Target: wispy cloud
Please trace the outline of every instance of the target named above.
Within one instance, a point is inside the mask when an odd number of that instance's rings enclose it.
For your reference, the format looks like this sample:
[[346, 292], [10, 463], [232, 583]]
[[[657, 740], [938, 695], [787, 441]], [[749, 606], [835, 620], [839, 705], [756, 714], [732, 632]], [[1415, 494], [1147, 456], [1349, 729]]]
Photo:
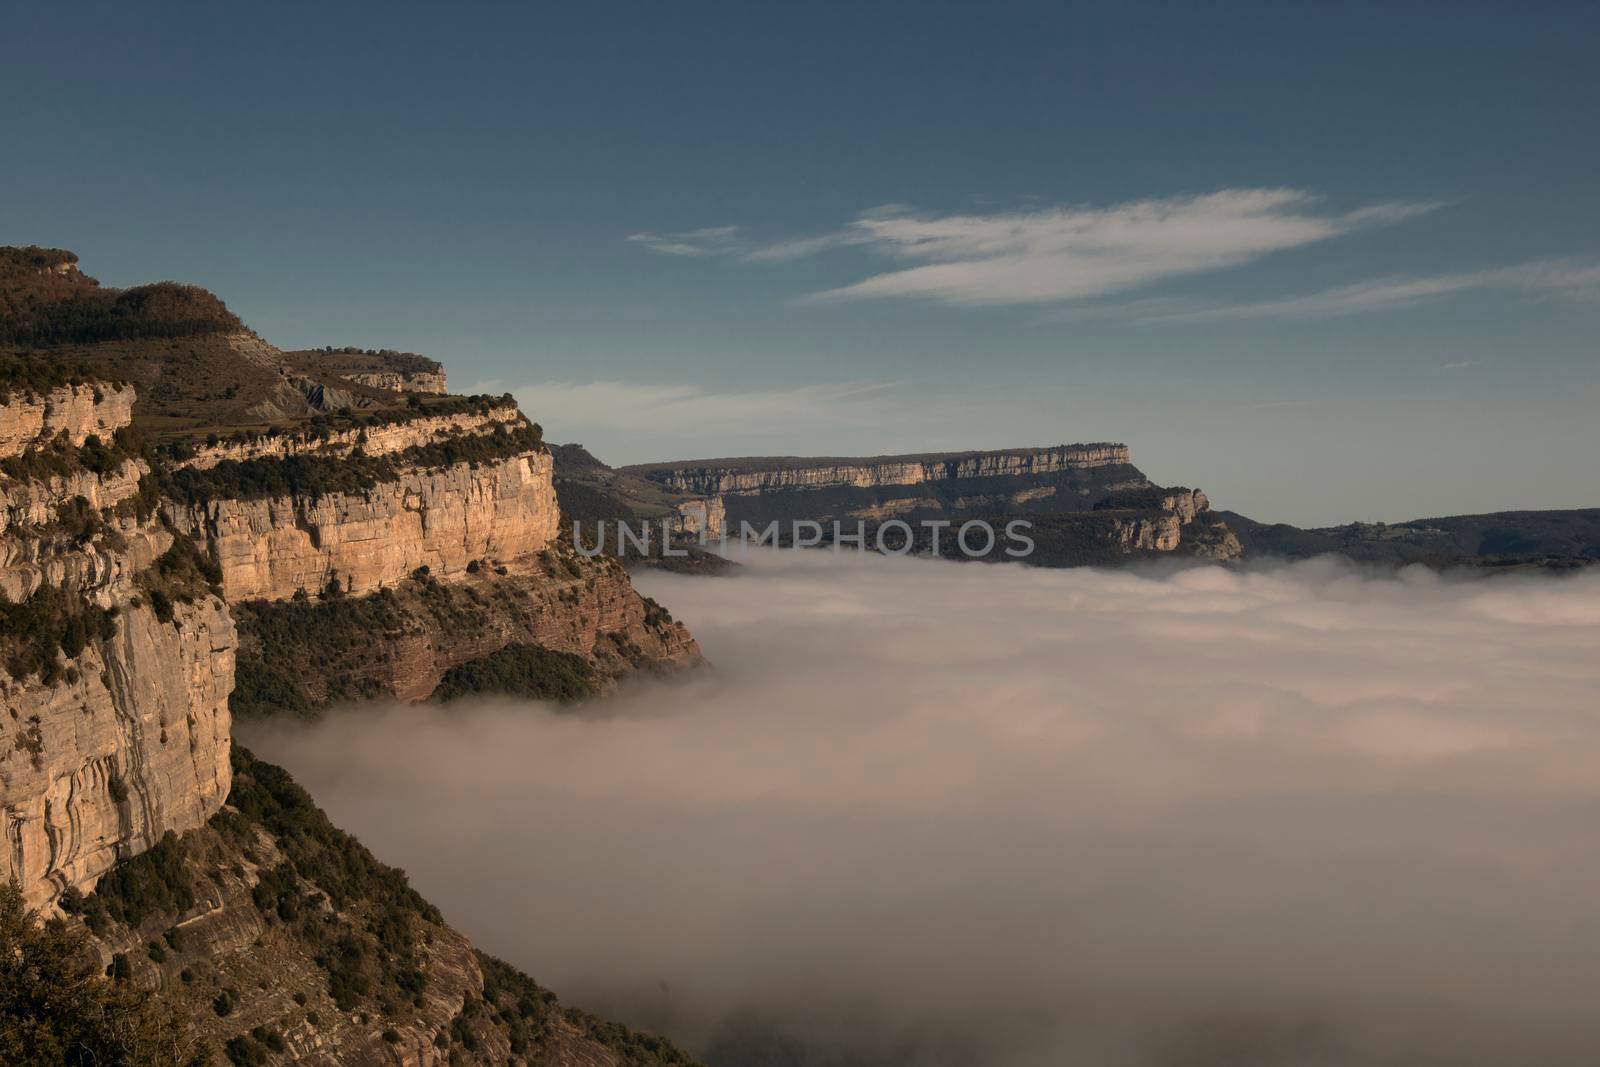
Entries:
[[1530, 295], [1585, 299], [1600, 297], [1600, 265], [1564, 260], [1544, 260], [1484, 271], [1428, 276], [1388, 276], [1311, 293], [1272, 300], [1149, 314], [1131, 304], [1124, 305], [1138, 321], [1208, 321], [1277, 318], [1324, 318], [1408, 308], [1426, 301], [1473, 290], [1502, 289]]
[[669, 233], [642, 232], [629, 235], [626, 240], [636, 243], [654, 253], [677, 256], [699, 256], [733, 254], [741, 250], [743, 245], [738, 236], [738, 226], [723, 226]]
[[1448, 362], [1440, 365], [1439, 370], [1454, 370], [1468, 368], [1478, 365], [1479, 361], [1475, 360], [1463, 360]]
[[1434, 203], [1380, 203], [1343, 213], [1321, 211], [1313, 194], [1295, 189], [1228, 189], [1203, 195], [1141, 200], [1104, 207], [1060, 207], [991, 214], [925, 214], [894, 205], [863, 213], [841, 230], [749, 247], [696, 239], [693, 234], [635, 235], [647, 248], [673, 254], [704, 254], [721, 249], [751, 262], [783, 262], [846, 247], [858, 247], [902, 265], [853, 283], [805, 297], [816, 302], [910, 297], [961, 306], [1061, 303], [1128, 291], [1168, 278], [1238, 266], [1270, 254], [1337, 237], [1363, 227], [1393, 223], [1439, 207]]

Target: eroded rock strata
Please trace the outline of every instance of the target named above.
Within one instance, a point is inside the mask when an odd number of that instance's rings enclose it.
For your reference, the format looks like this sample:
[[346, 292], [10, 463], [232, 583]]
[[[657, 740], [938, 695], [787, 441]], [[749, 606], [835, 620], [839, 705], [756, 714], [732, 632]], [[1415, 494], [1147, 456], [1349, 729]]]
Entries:
[[[87, 927], [111, 981], [178, 1007], [215, 1055], [231, 1062], [636, 1064], [688, 1062], [672, 1045], [566, 1009], [519, 971], [478, 952], [394, 872], [332, 826], [287, 776], [232, 749], [232, 705], [245, 695], [254, 714], [313, 713], [334, 699], [425, 699], [447, 675], [456, 694], [509, 678], [523, 685], [545, 668], [601, 692], [629, 674], [697, 664], [694, 638], [660, 606], [638, 596], [615, 560], [585, 558], [561, 541], [549, 449], [511, 399], [443, 396], [443, 370], [419, 357], [347, 352], [287, 356], [248, 330], [209, 292], [174, 284], [102, 290], [67, 251], [0, 248], [0, 853], [0, 878], [15, 879], [26, 903]], [[327, 655], [316, 671], [304, 636], [318, 618], [361, 656]], [[298, 686], [272, 688], [274, 668]]]

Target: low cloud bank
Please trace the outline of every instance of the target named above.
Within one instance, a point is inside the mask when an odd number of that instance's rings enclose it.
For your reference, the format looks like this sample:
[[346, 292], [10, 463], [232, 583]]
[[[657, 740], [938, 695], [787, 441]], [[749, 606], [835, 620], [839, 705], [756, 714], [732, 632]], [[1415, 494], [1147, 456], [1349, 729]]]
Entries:
[[1380, 575], [1321, 561], [1266, 571], [1058, 571], [818, 553], [757, 553], [733, 580], [642, 575], [638, 583], [693, 629], [716, 668], [684, 682], [650, 684], [577, 715], [524, 703], [346, 712], [317, 725], [242, 729], [243, 742], [288, 767], [342, 826], [403, 868], [456, 925], [575, 1003], [673, 1034], [715, 1065], [878, 1065], [1584, 1063], [1600, 1057], [1600, 832], [1600, 577], [1450, 581], [1419, 570]]

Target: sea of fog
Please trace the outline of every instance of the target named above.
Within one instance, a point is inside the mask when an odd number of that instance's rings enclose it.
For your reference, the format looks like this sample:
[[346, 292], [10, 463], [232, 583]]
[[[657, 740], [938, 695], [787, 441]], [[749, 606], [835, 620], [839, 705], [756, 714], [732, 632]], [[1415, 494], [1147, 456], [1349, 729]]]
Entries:
[[636, 583], [694, 630], [713, 668], [574, 711], [515, 701], [337, 711], [318, 725], [241, 725], [241, 742], [291, 770], [339, 824], [401, 868], [452, 923], [574, 1004], [672, 1035], [715, 1067], [865, 1067], [1595, 1063], [1600, 1052], [1600, 575], [1459, 580], [1422, 570], [1364, 571], [1325, 560], [1267, 569], [1050, 570], [831, 553], [756, 551], [732, 579], [641, 573]]

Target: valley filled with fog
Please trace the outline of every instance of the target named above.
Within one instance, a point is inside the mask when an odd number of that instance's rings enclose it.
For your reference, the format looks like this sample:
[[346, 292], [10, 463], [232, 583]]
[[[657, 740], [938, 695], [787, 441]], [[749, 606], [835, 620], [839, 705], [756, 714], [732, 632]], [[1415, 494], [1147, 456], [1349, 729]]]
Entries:
[[735, 578], [637, 574], [635, 582], [693, 630], [712, 666], [575, 710], [511, 701], [336, 711], [318, 725], [240, 723], [239, 742], [293, 772], [334, 820], [396, 866], [483, 950], [510, 960], [571, 1003], [669, 1034], [716, 1067], [1111, 1064], [1591, 1062], [1600, 1054], [1600, 1021], [1591, 1004], [1600, 971], [1600, 575], [1455, 579], [1423, 570], [1367, 571], [1327, 561], [1253, 569], [1050, 570], [818, 552], [752, 552]]

